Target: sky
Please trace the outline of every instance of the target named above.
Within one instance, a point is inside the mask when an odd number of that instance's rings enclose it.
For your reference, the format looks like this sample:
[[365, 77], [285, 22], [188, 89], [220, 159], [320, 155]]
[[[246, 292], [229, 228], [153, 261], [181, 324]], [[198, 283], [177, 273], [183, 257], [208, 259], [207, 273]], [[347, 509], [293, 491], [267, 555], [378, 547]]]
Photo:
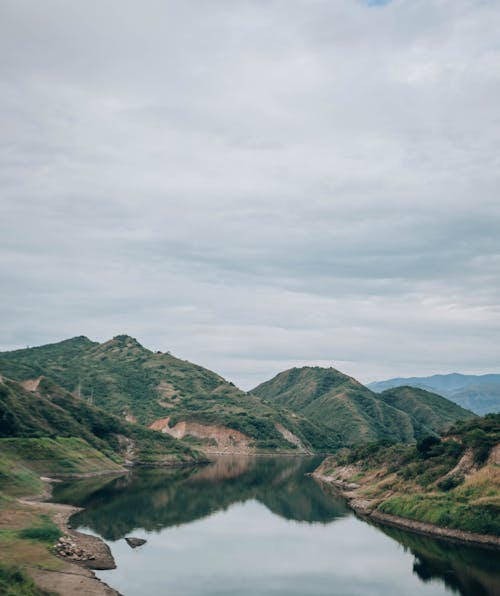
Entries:
[[500, 370], [500, 0], [185, 0], [181, 2], [153, 0], [1, 0], [0, 13], [0, 350], [39, 345], [83, 334], [100, 342], [125, 332], [150, 349], [166, 351], [213, 369], [246, 390], [294, 365], [333, 366], [365, 382], [391, 377], [446, 372], [482, 373]]

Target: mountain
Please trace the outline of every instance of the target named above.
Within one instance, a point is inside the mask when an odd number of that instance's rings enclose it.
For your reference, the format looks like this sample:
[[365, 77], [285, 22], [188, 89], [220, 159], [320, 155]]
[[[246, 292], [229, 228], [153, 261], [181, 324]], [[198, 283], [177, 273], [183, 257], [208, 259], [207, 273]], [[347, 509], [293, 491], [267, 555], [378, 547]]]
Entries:
[[442, 375], [442, 374], [425, 377], [395, 378], [371, 383], [367, 385], [373, 392], [381, 392], [387, 389], [402, 386], [408, 386], [420, 388], [437, 393], [480, 415], [500, 412], [500, 374], [470, 375], [464, 375], [456, 373]]
[[[198, 460], [200, 455], [182, 442], [120, 419], [75, 397], [45, 377], [40, 377], [35, 381], [20, 383], [0, 376], [0, 442], [2, 454], [11, 453], [15, 456], [25, 452], [25, 459], [43, 461], [58, 458], [61, 465], [59, 472], [64, 472], [64, 465], [68, 465], [68, 472], [80, 472], [79, 463], [86, 465], [81, 456], [93, 458], [105, 468], [120, 469], [119, 465], [131, 460], [140, 463], [180, 463]], [[57, 456], [72, 446], [82, 453], [73, 453], [71, 459]]]
[[135, 422], [184, 440], [206, 452], [245, 453], [277, 451], [302, 452], [331, 452], [341, 447], [363, 441], [389, 440], [406, 442], [427, 434], [439, 431], [448, 424], [467, 415], [460, 408], [436, 403], [436, 398], [421, 394], [414, 396], [410, 404], [408, 392], [403, 399], [377, 395], [354, 379], [334, 369], [308, 367], [286, 371], [247, 394], [216, 373], [167, 353], [149, 351], [131, 336], [120, 335], [101, 344], [82, 336], [43, 346], [0, 353], [0, 374], [22, 383], [27, 387], [43, 387], [49, 380], [61, 387], [80, 403], [98, 407], [126, 422]]
[[341, 445], [340, 438], [319, 421], [311, 421], [299, 415], [288, 412], [276, 405], [267, 403], [256, 395], [248, 395], [212, 371], [173, 356], [169, 353], [152, 352], [128, 335], [120, 335], [101, 344], [82, 336], [49, 345], [0, 353], [0, 374], [18, 381], [34, 383], [41, 376], [47, 377], [77, 397], [125, 420], [135, 421], [178, 438], [185, 438], [206, 451], [227, 452], [244, 452], [282, 450], [295, 452], [332, 451]]
[[472, 412], [461, 407], [455, 403], [439, 395], [422, 389], [411, 387], [397, 387], [381, 392], [378, 397], [388, 404], [396, 408], [403, 410], [412, 417], [414, 424], [420, 425], [422, 429], [431, 430], [438, 433], [446, 429], [457, 421], [470, 419], [474, 417]]
[[383, 439], [394, 441], [408, 442], [427, 434], [432, 434], [449, 426], [453, 421], [473, 416], [472, 412], [467, 412], [443, 398], [408, 388], [404, 395], [387, 395], [383, 397], [374, 393], [354, 379], [333, 368], [304, 367], [287, 370], [255, 388], [252, 393], [306, 417], [315, 422], [321, 422], [341, 437], [342, 445], [353, 445], [362, 441], [375, 441]]

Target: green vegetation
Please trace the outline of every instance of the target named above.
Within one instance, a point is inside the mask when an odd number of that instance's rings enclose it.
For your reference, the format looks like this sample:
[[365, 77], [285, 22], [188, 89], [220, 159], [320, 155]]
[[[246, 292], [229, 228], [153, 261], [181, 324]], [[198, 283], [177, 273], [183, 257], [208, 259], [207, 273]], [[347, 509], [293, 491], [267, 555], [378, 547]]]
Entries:
[[33, 540], [47, 543], [52, 546], [63, 534], [50, 518], [48, 515], [39, 515], [39, 522], [35, 525], [23, 528], [18, 532], [18, 536], [23, 539]]
[[72, 437], [58, 437], [52, 438], [45, 437], [41, 438], [22, 438], [0, 439], [0, 447], [3, 461], [7, 461], [14, 469], [14, 474], [23, 474], [22, 470], [28, 469], [38, 474], [69, 475], [96, 473], [106, 471], [110, 472], [123, 470], [120, 466], [80, 438]]
[[[65, 389], [56, 397], [53, 385], [49, 390], [51, 401], [85, 425], [96, 438], [83, 437], [99, 450], [116, 451], [117, 417], [134, 416], [140, 424], [149, 424], [159, 418], [170, 417], [170, 426], [184, 420], [225, 426], [239, 431], [252, 438], [256, 447], [263, 450], [276, 449], [293, 451], [297, 447], [284, 439], [275, 424], [281, 424], [297, 436], [308, 449], [330, 453], [341, 445], [340, 436], [324, 426], [321, 420], [309, 420], [304, 416], [293, 414], [256, 396], [247, 394], [215, 373], [169, 354], [151, 352], [143, 347], [133, 338], [123, 335], [101, 344], [79, 337], [55, 344], [0, 354], [0, 374], [20, 382], [42, 378], [37, 391], [42, 394], [49, 378]], [[38, 432], [38, 436], [45, 435], [53, 425], [45, 414], [45, 429], [41, 430], [38, 424], [30, 425], [28, 416], [7, 416], [3, 423], [0, 409], [0, 436], [6, 424], [17, 433]], [[91, 401], [108, 413], [94, 418], [85, 406]], [[68, 424], [58, 425], [69, 429], [72, 425], [68, 420]], [[130, 435], [133, 431], [130, 426], [124, 434]], [[74, 436], [78, 432], [72, 429], [67, 434]], [[6, 410], [12, 410], [12, 399]], [[27, 401], [33, 401], [28, 394]]]
[[313, 422], [326, 424], [336, 436], [338, 443], [344, 446], [381, 440], [387, 440], [393, 442], [410, 442], [428, 434], [442, 430], [458, 419], [474, 417], [473, 414], [440, 397], [421, 390], [405, 388], [404, 392], [393, 390], [385, 395], [377, 395], [350, 377], [332, 368], [306, 367], [291, 369], [281, 373], [269, 381], [260, 385], [251, 392], [281, 407], [287, 408], [302, 415]]
[[[55, 411], [48, 416], [41, 403], [33, 406], [36, 419], [43, 417], [45, 428], [33, 430], [29, 415], [0, 414], [0, 437], [7, 427], [8, 436], [37, 432], [43, 436], [62, 426], [67, 429], [67, 436], [79, 436], [106, 454], [117, 451], [117, 419], [132, 418], [147, 426], [159, 418], [170, 418], [170, 426], [183, 421], [226, 426], [249, 436], [257, 448], [263, 450], [297, 450], [296, 446], [285, 439], [276, 427], [279, 423], [299, 438], [305, 448], [318, 452], [333, 452], [342, 446], [385, 439], [397, 442], [410, 442], [443, 429], [455, 420], [474, 415], [438, 396], [408, 388], [401, 393], [395, 390], [380, 397], [350, 377], [330, 368], [308, 367], [286, 371], [247, 394], [215, 373], [169, 354], [147, 350], [131, 337], [122, 335], [102, 344], [80, 337], [45, 346], [0, 353], [0, 374], [20, 382], [41, 379], [37, 391], [41, 395], [50, 394], [50, 401], [69, 414], [72, 419], [62, 424], [54, 424]], [[89, 402], [105, 410], [106, 414], [92, 415]], [[75, 420], [86, 426], [87, 434], [74, 430]], [[12, 399], [6, 409], [12, 413]], [[29, 394], [24, 401], [33, 401]], [[129, 429], [122, 434], [131, 435]]]
[[463, 441], [465, 445], [473, 450], [475, 462], [479, 464], [483, 463], [488, 455], [492, 447], [500, 442], [500, 414], [489, 414], [479, 419], [460, 421], [446, 433], [451, 437], [455, 434], [463, 437]]
[[466, 531], [496, 535], [500, 536], [500, 511], [498, 507], [491, 505], [487, 506], [483, 504], [471, 505], [465, 499], [461, 503], [455, 494], [443, 495], [425, 495], [417, 494], [392, 498], [381, 504], [379, 509], [383, 512], [440, 526]]
[[48, 593], [38, 588], [34, 583], [18, 566], [0, 564], [0, 594], [7, 596], [48, 596]]
[[431, 431], [438, 433], [448, 428], [454, 423], [460, 420], [467, 420], [475, 417], [471, 411], [463, 409], [463, 408], [451, 401], [441, 396], [422, 389], [406, 386], [385, 390], [378, 397], [388, 404], [396, 408], [403, 410], [411, 416], [415, 424], [421, 429], [420, 434]]
[[0, 498], [2, 494], [13, 496], [20, 496], [41, 494], [43, 490], [43, 483], [35, 472], [23, 465], [17, 460], [4, 453], [0, 440]]
[[195, 395], [204, 398], [215, 392], [224, 397], [241, 392], [214, 373], [168, 354], [154, 353], [144, 348], [134, 339], [124, 334], [102, 344], [94, 343], [83, 336], [44, 346], [0, 354], [0, 373], [10, 378], [20, 381], [46, 376], [67, 390], [121, 417], [128, 413], [133, 414], [142, 424], [148, 424], [158, 417], [164, 416], [169, 409], [161, 405], [160, 400], [172, 405], [181, 397], [187, 398]]
[[[152, 431], [139, 425], [126, 422], [77, 398], [48, 379], [43, 377], [38, 380], [35, 388], [29, 391], [16, 382], [4, 378], [0, 383], [0, 441], [3, 445], [1, 453], [9, 453], [27, 462], [42, 462], [36, 467], [39, 473], [86, 473], [118, 469], [117, 464], [123, 463], [126, 450], [133, 444], [135, 462], [143, 463], [180, 462], [196, 459], [200, 456], [187, 445], [169, 436]], [[10, 450], [9, 445], [16, 445]]]
[[500, 414], [492, 414], [484, 417], [458, 422], [441, 437], [431, 435], [423, 438], [415, 445], [389, 445], [385, 443], [374, 443], [339, 452], [336, 456], [325, 461], [320, 468], [322, 474], [335, 478], [347, 465], [356, 470], [356, 475], [344, 480], [360, 483], [359, 496], [371, 499], [376, 507], [382, 512], [445, 527], [500, 536], [500, 466], [490, 457], [493, 448], [500, 444]]

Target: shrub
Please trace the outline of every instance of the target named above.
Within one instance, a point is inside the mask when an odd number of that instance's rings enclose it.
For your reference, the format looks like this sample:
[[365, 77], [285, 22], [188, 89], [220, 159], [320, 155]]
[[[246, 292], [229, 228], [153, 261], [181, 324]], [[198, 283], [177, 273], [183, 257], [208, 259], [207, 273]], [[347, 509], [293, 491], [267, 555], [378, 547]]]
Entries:
[[488, 435], [482, 428], [476, 428], [467, 432], [464, 437], [464, 441], [467, 446], [473, 449], [475, 463], [482, 464], [487, 458], [492, 447], [495, 442], [495, 437]]
[[462, 484], [464, 480], [464, 476], [461, 474], [454, 474], [447, 477], [437, 483], [437, 487], [441, 490], [445, 492], [453, 489]]
[[45, 516], [40, 516], [42, 523], [41, 525], [27, 527], [19, 531], [18, 535], [20, 538], [39, 541], [43, 542], [54, 543], [62, 536], [62, 534], [58, 527], [55, 525], [49, 517], [44, 515]]
[[438, 454], [439, 447], [441, 447], [441, 439], [436, 436], [430, 435], [425, 437], [417, 443], [416, 447], [421, 456], [425, 459], [433, 456]]

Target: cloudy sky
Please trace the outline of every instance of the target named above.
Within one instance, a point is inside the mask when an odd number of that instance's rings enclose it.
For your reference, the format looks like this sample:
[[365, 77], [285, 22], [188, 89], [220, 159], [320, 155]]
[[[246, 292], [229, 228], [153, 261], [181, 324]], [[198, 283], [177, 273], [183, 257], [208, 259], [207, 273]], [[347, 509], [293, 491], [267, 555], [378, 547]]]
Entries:
[[180, 2], [160, 0], [1, 0], [0, 7], [0, 273], [1, 285], [0, 350], [41, 344], [83, 334], [100, 341], [124, 332], [134, 336], [148, 348], [165, 350], [213, 369], [247, 389], [290, 366], [305, 364], [333, 365], [365, 382], [390, 376], [442, 372], [491, 372], [500, 370], [500, 0], [184, 0]]

